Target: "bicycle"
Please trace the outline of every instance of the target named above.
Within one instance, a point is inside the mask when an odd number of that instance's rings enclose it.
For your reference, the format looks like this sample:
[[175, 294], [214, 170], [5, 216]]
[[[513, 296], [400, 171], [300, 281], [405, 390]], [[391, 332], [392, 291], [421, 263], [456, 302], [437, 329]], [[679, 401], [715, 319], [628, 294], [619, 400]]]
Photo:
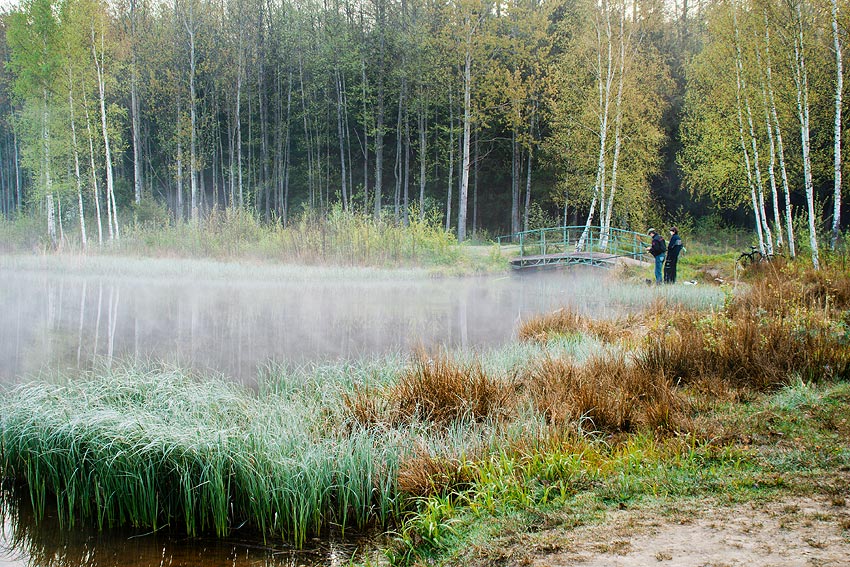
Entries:
[[773, 254], [765, 254], [756, 246], [750, 246], [750, 252], [742, 252], [737, 261], [737, 265], [744, 269], [752, 266], [758, 264], [769, 262], [773, 260], [774, 256]]

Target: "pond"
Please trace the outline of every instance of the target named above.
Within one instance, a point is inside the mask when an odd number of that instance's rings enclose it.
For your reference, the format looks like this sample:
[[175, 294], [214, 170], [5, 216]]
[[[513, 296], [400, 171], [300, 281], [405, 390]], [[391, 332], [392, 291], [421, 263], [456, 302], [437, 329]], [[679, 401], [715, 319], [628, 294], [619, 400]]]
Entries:
[[164, 360], [203, 371], [214, 371], [250, 384], [261, 364], [275, 362], [294, 365], [405, 353], [418, 347], [479, 348], [499, 346], [510, 340], [520, 319], [569, 304], [581, 309], [605, 310], [604, 301], [593, 301], [594, 281], [599, 284], [599, 275], [591, 269], [558, 270], [531, 274], [434, 279], [423, 272], [256, 266], [201, 262], [92, 260], [75, 263], [45, 260], [41, 262], [7, 259], [0, 266], [0, 381], [9, 382], [46, 371], [69, 374], [91, 368], [95, 360], [109, 365], [121, 360], [147, 359]]

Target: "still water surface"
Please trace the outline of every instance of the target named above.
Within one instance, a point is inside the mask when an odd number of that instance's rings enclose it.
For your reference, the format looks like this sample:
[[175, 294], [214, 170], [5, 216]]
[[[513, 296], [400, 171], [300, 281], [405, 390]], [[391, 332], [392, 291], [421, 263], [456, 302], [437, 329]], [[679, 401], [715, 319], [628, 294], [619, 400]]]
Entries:
[[[140, 358], [172, 361], [198, 370], [218, 372], [249, 385], [254, 382], [258, 367], [269, 362], [297, 365], [409, 352], [417, 346], [484, 349], [508, 343], [521, 319], [563, 306], [599, 313], [607, 307], [598, 290], [605, 285], [601, 274], [590, 269], [479, 277], [434, 279], [422, 273], [250, 266], [201, 262], [96, 260], [0, 259], [0, 383], [16, 383], [39, 373], [72, 375], [97, 363], [109, 365]], [[187, 540], [159, 534], [149, 535], [60, 529], [48, 519], [36, 525], [21, 507], [6, 508], [0, 540], [0, 567], [251, 566], [344, 565], [358, 547], [356, 541], [327, 539], [305, 553], [242, 541]]]
[[9, 382], [44, 371], [69, 373], [90, 368], [94, 359], [103, 362], [143, 358], [170, 361], [201, 370], [213, 370], [247, 383], [255, 378], [258, 366], [269, 361], [292, 364], [378, 356], [394, 352], [408, 352], [417, 347], [480, 348], [498, 346], [510, 340], [521, 318], [572, 303], [582, 309], [594, 309], [593, 288], [587, 281], [600, 275], [579, 270], [464, 278], [433, 279], [417, 272], [392, 273], [358, 270], [243, 268], [224, 278], [207, 264], [179, 274], [164, 271], [174, 263], [159, 266], [147, 260], [145, 274], [87, 274], [83, 268], [63, 269], [4, 269], [0, 266], [0, 381]]

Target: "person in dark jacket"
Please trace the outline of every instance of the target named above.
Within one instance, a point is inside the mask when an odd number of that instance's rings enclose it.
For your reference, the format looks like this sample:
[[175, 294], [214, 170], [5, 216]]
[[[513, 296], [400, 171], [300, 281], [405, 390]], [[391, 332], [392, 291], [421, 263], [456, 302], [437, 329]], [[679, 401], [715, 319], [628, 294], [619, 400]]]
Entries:
[[648, 230], [648, 234], [652, 239], [651, 246], [646, 249], [655, 258], [655, 276], [656, 284], [662, 284], [662, 275], [665, 258], [666, 248], [666, 244], [662, 236], [661, 237], [653, 227]]
[[679, 235], [677, 227], [674, 226], [669, 228], [671, 236], [667, 248], [666, 260], [664, 266], [664, 282], [671, 284], [676, 283], [677, 267], [678, 258], [683, 246], [682, 240]]

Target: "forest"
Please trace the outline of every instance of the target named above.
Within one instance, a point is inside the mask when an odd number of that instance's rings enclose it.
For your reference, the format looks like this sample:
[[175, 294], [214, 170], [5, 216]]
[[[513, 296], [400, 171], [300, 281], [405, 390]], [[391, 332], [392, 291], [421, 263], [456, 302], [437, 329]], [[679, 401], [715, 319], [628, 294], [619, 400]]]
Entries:
[[83, 248], [119, 240], [126, 225], [187, 223], [200, 228], [214, 211], [246, 211], [259, 223], [285, 225], [305, 215], [323, 219], [337, 209], [401, 225], [428, 218], [461, 241], [562, 224], [590, 224], [644, 231], [650, 223], [720, 220], [749, 228], [762, 251], [807, 252], [817, 267], [819, 247], [836, 247], [842, 232], [842, 58], [847, 15], [838, 0], [664, 1], [586, 0], [335, 0], [331, 1], [245, 0], [24, 0], [3, 12], [1, 47], [5, 63], [0, 80], [0, 205], [7, 218], [37, 218], [47, 242], [57, 248], [70, 239]]

